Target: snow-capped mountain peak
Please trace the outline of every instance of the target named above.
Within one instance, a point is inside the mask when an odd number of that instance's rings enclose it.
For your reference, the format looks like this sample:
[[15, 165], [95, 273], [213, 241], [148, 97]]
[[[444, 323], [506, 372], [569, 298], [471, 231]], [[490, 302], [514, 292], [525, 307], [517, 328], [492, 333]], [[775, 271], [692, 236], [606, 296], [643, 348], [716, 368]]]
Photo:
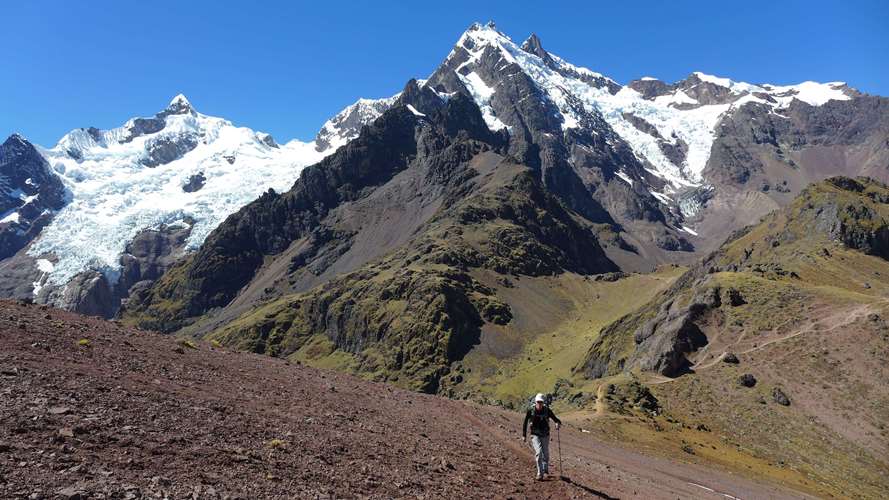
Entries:
[[172, 114], [181, 114], [194, 112], [190, 102], [184, 95], [180, 93], [175, 96], [170, 102], [165, 111]]
[[[534, 33], [520, 47], [491, 24], [474, 23], [460, 37], [442, 66], [451, 68], [481, 109], [486, 122], [492, 130], [509, 128], [498, 114], [509, 111], [497, 109], [495, 96], [500, 85], [510, 85], [515, 68], [527, 75], [556, 108], [564, 132], [584, 126], [586, 113], [598, 113], [629, 146], [648, 171], [666, 182], [664, 194], [672, 196], [703, 185], [702, 173], [708, 161], [717, 123], [723, 115], [751, 102], [763, 103], [778, 109], [787, 107], [795, 98], [816, 106], [833, 99], [842, 100], [850, 98], [842, 83], [818, 84], [811, 82], [788, 86], [755, 85], [696, 72], [684, 81], [669, 85], [649, 77], [624, 87], [598, 72], [571, 64], [543, 48], [540, 38]], [[487, 51], [493, 51], [494, 68], [479, 66]], [[448, 64], [455, 59], [460, 64]], [[671, 154], [682, 150], [682, 155]]]
[[234, 125], [227, 120], [198, 113], [184, 96], [178, 94], [164, 110], [152, 117], [130, 119], [123, 126], [108, 130], [92, 128], [77, 129], [67, 134], [52, 149], [42, 149], [41, 153], [72, 195], [72, 199], [43, 230], [28, 251], [29, 255], [53, 261], [53, 272], [44, 273], [43, 281], [62, 286], [81, 271], [101, 270], [113, 284], [121, 265], [120, 258], [128, 242], [142, 230], [177, 225], [191, 227], [185, 248], [196, 248], [223, 219], [270, 188], [280, 191], [289, 189], [303, 167], [321, 160], [326, 154], [315, 150], [314, 144], [294, 140], [280, 147], [270, 135]]
[[331, 153], [359, 135], [361, 127], [373, 121], [393, 105], [401, 93], [400, 92], [390, 97], [377, 99], [368, 99], [362, 98], [344, 109], [327, 121], [318, 132], [315, 139], [315, 145], [317, 152]]
[[[673, 84], [648, 76], [623, 86], [601, 73], [572, 64], [546, 49], [540, 37], [533, 33], [519, 45], [492, 23], [475, 23], [463, 32], [444, 61], [427, 80], [411, 81], [404, 91], [383, 99], [359, 99], [325, 122], [311, 144], [295, 140], [279, 146], [270, 135], [200, 113], [182, 93], [154, 116], [133, 118], [118, 127], [105, 130], [92, 127], [72, 130], [50, 149], [31, 146], [34, 172], [47, 172], [47, 180], [31, 174], [8, 184], [6, 206], [0, 215], [0, 230], [21, 231], [23, 221], [48, 223], [27, 249], [41, 274], [33, 290], [44, 297], [86, 271], [101, 271], [113, 286], [129, 243], [145, 229], [179, 228], [177, 249], [196, 249], [221, 221], [270, 188], [280, 192], [290, 188], [304, 166], [316, 162], [358, 136], [362, 128], [402, 99], [417, 117], [428, 111], [409, 98], [421, 86], [445, 101], [461, 94], [472, 97], [488, 127], [499, 135], [511, 155], [541, 174], [542, 180], [573, 209], [595, 222], [645, 221], [696, 236], [695, 229], [680, 229], [689, 216], [699, 212], [721, 181], [704, 172], [711, 158], [720, 159], [719, 135], [730, 129], [730, 121], [744, 105], [771, 120], [790, 120], [801, 113], [785, 113], [792, 106], [818, 106], [860, 95], [841, 82], [805, 82], [795, 85], [750, 84], [697, 71]], [[684, 249], [680, 241], [665, 234], [650, 232], [654, 244], [668, 250]], [[12, 136], [7, 151], [17, 154], [20, 137]], [[58, 205], [37, 205], [35, 201], [58, 200]], [[7, 165], [10, 172], [21, 170], [19, 162]]]

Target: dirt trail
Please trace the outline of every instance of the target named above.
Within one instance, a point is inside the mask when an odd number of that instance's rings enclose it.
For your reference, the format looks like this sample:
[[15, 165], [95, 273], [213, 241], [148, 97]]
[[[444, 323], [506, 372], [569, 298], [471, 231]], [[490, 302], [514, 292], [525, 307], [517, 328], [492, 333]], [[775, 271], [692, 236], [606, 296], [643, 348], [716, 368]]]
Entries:
[[597, 389], [597, 393], [595, 407], [595, 415], [599, 417], [604, 416], [607, 410], [606, 397], [606, 384], [600, 384]]
[[784, 490], [777, 486], [757, 482], [728, 473], [697, 465], [645, 455], [594, 438], [571, 427], [563, 427], [561, 439], [566, 473], [573, 479], [598, 485], [613, 496], [627, 498], [812, 498], [802, 493]]
[[[650, 457], [601, 442], [568, 426], [560, 431], [566, 481], [533, 482], [533, 456], [520, 437], [522, 414], [405, 391], [342, 374], [309, 368], [262, 356], [178, 343], [175, 339], [61, 311], [0, 301], [0, 464], [0, 498], [240, 498], [456, 498], [726, 498], [723, 493], [742, 498], [801, 497], [769, 486], [688, 464]], [[553, 444], [554, 470], [559, 449]]]
[[[850, 308], [842, 309], [821, 317], [811, 318], [791, 333], [784, 335], [777, 334], [785, 325], [779, 325], [770, 332], [778, 336], [764, 342], [760, 342], [751, 347], [739, 349], [728, 349], [732, 347], [739, 347], [744, 340], [743, 336], [730, 344], [721, 345], [720, 349], [726, 351], [732, 350], [736, 354], [747, 354], [763, 350], [777, 343], [785, 342], [805, 334], [813, 332], [817, 329], [831, 330], [854, 323], [861, 318], [874, 311], [875, 307], [871, 304], [863, 304]], [[721, 354], [711, 357], [707, 362], [694, 364], [692, 367], [693, 371], [698, 372], [705, 370], [719, 364], [722, 360]], [[650, 383], [658, 384], [669, 382], [676, 379], [665, 377], [652, 377]], [[708, 344], [705, 348], [698, 352], [698, 356], [705, 356], [712, 345]]]

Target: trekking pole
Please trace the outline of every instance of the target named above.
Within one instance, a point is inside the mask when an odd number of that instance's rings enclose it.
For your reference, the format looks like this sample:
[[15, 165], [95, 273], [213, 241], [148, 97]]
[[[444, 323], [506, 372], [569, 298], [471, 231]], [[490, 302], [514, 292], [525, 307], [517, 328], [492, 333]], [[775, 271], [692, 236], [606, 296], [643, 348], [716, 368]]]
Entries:
[[562, 462], [562, 458], [560, 440], [560, 424], [557, 428], [557, 440], [559, 455], [559, 474], [560, 478], [563, 477]]

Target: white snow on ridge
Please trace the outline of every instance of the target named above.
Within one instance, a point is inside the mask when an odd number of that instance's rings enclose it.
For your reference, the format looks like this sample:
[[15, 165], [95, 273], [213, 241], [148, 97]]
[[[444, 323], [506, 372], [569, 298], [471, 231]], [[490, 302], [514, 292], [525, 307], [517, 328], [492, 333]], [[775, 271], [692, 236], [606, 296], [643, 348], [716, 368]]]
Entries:
[[[846, 85], [845, 82], [835, 82], [821, 83], [810, 81], [803, 82], [795, 85], [779, 86], [768, 84], [756, 85], [744, 82], [736, 82], [727, 78], [723, 78], [705, 74], [700, 72], [692, 73], [703, 81], [709, 82], [729, 89], [734, 93], [740, 95], [758, 93], [764, 93], [778, 101], [777, 108], [787, 108], [794, 98], [814, 106], [820, 106], [831, 100], [848, 100], [851, 98], [841, 89]], [[754, 97], [753, 100], [772, 105], [767, 101]]]
[[[837, 83], [820, 84], [811, 82], [786, 87], [760, 86], [696, 72], [700, 80], [728, 88], [739, 97], [729, 104], [702, 105], [682, 90], [649, 101], [629, 87], [624, 87], [614, 96], [604, 88], [597, 88], [577, 78], [566, 76], [548, 67], [540, 57], [525, 52], [507, 36], [499, 32], [491, 25], [476, 24], [462, 35], [457, 45], [469, 52], [470, 58], [457, 69], [470, 69], [467, 77], [457, 73], [470, 90], [492, 129], [494, 114], [489, 104], [495, 88], [484, 83], [472, 70], [485, 48], [491, 46], [500, 51], [505, 62], [518, 64], [521, 68], [549, 98], [559, 110], [563, 130], [580, 126], [580, 110], [574, 109], [578, 100], [587, 112], [598, 110], [614, 131], [626, 141], [638, 158], [648, 165], [653, 174], [667, 181], [666, 195], [678, 193], [688, 188], [703, 185], [702, 173], [707, 163], [715, 136], [715, 128], [722, 115], [750, 102], [760, 102], [778, 109], [787, 107], [794, 98], [817, 106], [831, 99], [849, 99]], [[666, 141], [680, 139], [688, 145], [687, 158], [677, 166], [663, 154], [656, 138], [638, 129], [623, 116], [627, 112], [650, 123]], [[560, 65], [579, 74], [603, 77], [599, 73], [569, 64], [550, 52], [550, 57]], [[765, 93], [776, 100], [777, 105], [755, 96], [754, 92]]]
[[[682, 111], [663, 103], [647, 101], [636, 92], [626, 87], [615, 95], [610, 94], [607, 89], [594, 87], [577, 78], [567, 77], [550, 68], [537, 56], [523, 51], [506, 36], [488, 26], [466, 31], [458, 43], [473, 55], [467, 65], [482, 53], [486, 44], [493, 44], [500, 49], [506, 59], [516, 62], [547, 95], [559, 110], [564, 129], [578, 127], [580, 122], [580, 114], [571, 105], [571, 101], [579, 100], [587, 113], [597, 109], [613, 129], [628, 143], [639, 158], [646, 160], [653, 166], [652, 172], [668, 181], [675, 189], [699, 185], [701, 181], [700, 174], [706, 164], [713, 138], [713, 130], [720, 114], [727, 110], [728, 106], [717, 108], [705, 107]], [[639, 130], [622, 116], [626, 111], [651, 122], [663, 137], [679, 137], [689, 145], [689, 160], [677, 167], [661, 151], [656, 138]], [[491, 93], [487, 94], [471, 91], [480, 106], [488, 104]], [[584, 68], [576, 68], [579, 73], [582, 69], [589, 74], [598, 74]], [[556, 61], [557, 56], [550, 54]]]
[[617, 176], [626, 182], [631, 186], [633, 186], [634, 182], [633, 181], [625, 172], [621, 171], [617, 171], [616, 174]]
[[390, 97], [378, 99], [368, 99], [362, 98], [346, 108], [324, 123], [318, 134], [318, 139], [325, 141], [329, 144], [324, 150], [325, 155], [331, 153], [358, 136], [361, 127], [352, 127], [348, 126], [349, 121], [355, 124], [366, 124], [372, 122], [390, 108], [401, 94], [400, 92]]
[[20, 219], [20, 213], [14, 209], [9, 211], [7, 215], [0, 219], [0, 224], [5, 223], [18, 223]]
[[665, 105], [665, 106], [686, 104], [697, 105], [701, 104], [698, 101], [687, 94], [682, 90], [676, 90], [673, 94], [669, 94], [655, 97], [654, 100], [655, 103]]
[[[53, 220], [41, 233], [27, 252], [32, 256], [54, 255], [57, 260], [54, 265], [44, 265], [39, 269], [49, 276], [40, 282], [63, 285], [78, 273], [91, 269], [101, 270], [114, 282], [120, 268], [119, 259], [129, 241], [141, 230], [182, 223], [187, 216], [196, 220], [186, 244], [190, 250], [199, 247], [209, 233], [226, 217], [271, 188], [281, 192], [290, 188], [304, 166], [320, 160], [326, 154], [315, 151], [313, 143], [291, 142], [277, 148], [265, 143], [266, 136], [219, 118], [211, 117], [193, 112], [166, 116], [163, 130], [120, 143], [113, 139], [126, 136], [133, 121], [121, 128], [102, 132], [99, 141], [80, 128], [67, 135], [54, 148], [41, 151], [72, 194], [72, 201], [58, 212]], [[150, 168], [140, 163], [148, 147], [163, 139], [173, 141], [192, 136], [199, 144], [176, 161]], [[182, 188], [192, 175], [202, 173], [206, 179], [204, 187], [188, 194]], [[176, 96], [174, 103], [187, 105], [184, 96]]]
[[693, 74], [703, 81], [715, 84], [727, 88], [731, 88], [734, 82], [728, 78], [724, 78], [706, 74], [701, 72], [694, 72]]
[[470, 93], [480, 109], [483, 118], [489, 128], [493, 131], [499, 130], [507, 127], [500, 119], [495, 116], [493, 109], [490, 104], [491, 97], [494, 93], [494, 89], [488, 86], [477, 73], [473, 72], [464, 76], [459, 73], [456, 74]]
[[426, 115], [425, 114], [418, 111], [413, 105], [409, 104], [406, 105], [408, 106], [406, 106], [410, 112], [416, 116], [421, 117], [425, 117]]
[[809, 81], [795, 85], [783, 86], [763, 85], [770, 95], [778, 101], [778, 108], [784, 108], [788, 107], [793, 99], [797, 99], [813, 106], [820, 106], [831, 100], [849, 100], [850, 96], [846, 95], [843, 91], [841, 87], [846, 86], [845, 82], [839, 82], [821, 83]]
[[730, 89], [734, 94], [740, 94], [758, 92], [766, 92], [762, 87], [744, 82], [737, 82], [728, 78], [724, 78], [706, 74], [699, 72], [694, 72], [693, 75], [697, 76], [701, 81], [712, 83], [716, 85]]
[[38, 259], [36, 263], [37, 267], [41, 272], [48, 273], [52, 272], [54, 269], [54, 264], [50, 261], [46, 259]]
[[575, 72], [582, 75], [590, 76], [596, 78], [601, 78], [617, 85], [617, 82], [610, 78], [602, 74], [583, 67], [576, 66], [568, 62], [552, 53], [548, 53], [551, 59], [557, 63], [562, 69]]

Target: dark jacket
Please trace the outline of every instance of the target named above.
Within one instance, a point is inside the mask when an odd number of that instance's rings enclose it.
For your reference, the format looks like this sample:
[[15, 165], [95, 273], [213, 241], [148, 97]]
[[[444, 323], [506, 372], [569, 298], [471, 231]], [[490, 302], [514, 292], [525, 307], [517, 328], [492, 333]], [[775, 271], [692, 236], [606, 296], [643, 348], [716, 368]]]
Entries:
[[548, 420], [551, 419], [558, 424], [562, 423], [554, 414], [548, 406], [544, 406], [543, 409], [538, 412], [535, 406], [527, 411], [525, 417], [523, 425], [523, 437], [527, 437], [527, 429], [529, 421], [531, 422], [531, 434], [544, 437], [549, 435], [549, 425]]

